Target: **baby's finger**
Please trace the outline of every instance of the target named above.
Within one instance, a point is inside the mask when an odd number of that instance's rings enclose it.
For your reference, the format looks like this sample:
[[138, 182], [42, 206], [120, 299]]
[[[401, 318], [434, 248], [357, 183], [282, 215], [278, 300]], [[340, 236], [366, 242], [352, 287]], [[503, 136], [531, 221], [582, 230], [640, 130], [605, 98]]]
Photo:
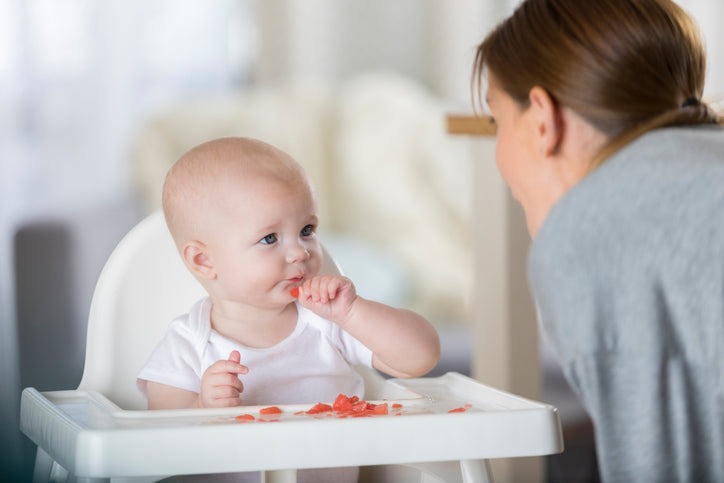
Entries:
[[323, 281], [323, 296], [326, 302], [333, 300], [338, 292], [340, 284], [342, 283], [343, 278], [338, 276], [326, 276]]
[[243, 383], [236, 374], [230, 373], [226, 373], [218, 376], [220, 378], [216, 380], [217, 387], [224, 387], [224, 386], [232, 388], [239, 393], [243, 392]]
[[309, 282], [310, 296], [312, 301], [316, 303], [322, 301], [322, 284], [325, 277], [319, 276], [314, 278]]
[[216, 374], [225, 373], [243, 374], [247, 374], [249, 370], [247, 366], [228, 360], [220, 360], [211, 366], [212, 372]]
[[231, 397], [219, 398], [215, 399], [215, 407], [235, 407], [241, 405], [241, 400], [237, 395]]
[[300, 286], [296, 287], [297, 289], [295, 297], [301, 302], [309, 299], [311, 291], [311, 284], [310, 280], [305, 280]]
[[326, 289], [329, 300], [333, 300], [336, 296], [340, 288], [343, 284], [344, 280], [340, 277], [336, 277], [331, 279], [327, 285]]

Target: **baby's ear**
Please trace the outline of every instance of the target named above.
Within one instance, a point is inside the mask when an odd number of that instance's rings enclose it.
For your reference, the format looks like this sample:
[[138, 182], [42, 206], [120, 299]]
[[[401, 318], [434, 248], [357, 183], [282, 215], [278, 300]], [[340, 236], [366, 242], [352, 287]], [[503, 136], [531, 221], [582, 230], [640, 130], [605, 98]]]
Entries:
[[215, 279], [217, 275], [213, 264], [208, 254], [208, 250], [205, 244], [199, 241], [194, 240], [186, 243], [183, 247], [182, 254], [184, 261], [193, 274], [204, 279], [211, 280]]

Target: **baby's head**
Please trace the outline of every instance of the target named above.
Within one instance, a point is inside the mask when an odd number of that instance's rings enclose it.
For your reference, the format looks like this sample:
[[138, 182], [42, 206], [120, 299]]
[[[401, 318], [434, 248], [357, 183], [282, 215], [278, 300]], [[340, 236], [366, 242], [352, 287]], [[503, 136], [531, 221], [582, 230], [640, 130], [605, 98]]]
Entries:
[[252, 139], [235, 137], [213, 140], [193, 148], [176, 162], [167, 175], [163, 190], [163, 209], [171, 234], [188, 268], [216, 301], [226, 300], [263, 307], [292, 301], [289, 289], [300, 284], [306, 278], [316, 275], [321, 268], [322, 254], [316, 231], [318, 222], [315, 196], [311, 184], [300, 165], [286, 153], [266, 143]]

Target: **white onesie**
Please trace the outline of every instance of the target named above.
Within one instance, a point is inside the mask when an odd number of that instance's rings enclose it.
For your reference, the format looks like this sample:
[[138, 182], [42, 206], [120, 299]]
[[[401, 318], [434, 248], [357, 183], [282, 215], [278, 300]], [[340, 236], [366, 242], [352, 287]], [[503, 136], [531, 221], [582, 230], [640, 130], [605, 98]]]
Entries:
[[156, 347], [138, 376], [137, 385], [145, 396], [146, 381], [152, 381], [199, 393], [201, 378], [206, 369], [218, 360], [227, 359], [234, 349], [241, 353], [241, 363], [249, 368], [249, 373], [240, 377], [245, 387], [241, 397], [243, 405], [301, 404], [333, 401], [339, 393], [363, 398], [364, 386], [362, 378], [350, 366], [360, 364], [372, 366], [372, 352], [357, 340], [333, 323], [320, 317], [297, 303], [298, 317], [296, 328], [286, 339], [272, 347], [260, 349], [246, 347], [224, 337], [212, 329], [210, 320], [211, 300], [205, 297], [193, 305], [188, 313], [173, 320], [164, 337]]
[[[286, 339], [273, 347], [261, 349], [248, 348], [228, 339], [211, 329], [210, 314], [212, 303], [208, 296], [195, 303], [188, 313], [173, 320], [164, 336], [137, 377], [138, 388], [146, 396], [146, 381], [153, 381], [199, 393], [201, 378], [207, 368], [220, 359], [227, 359], [233, 349], [241, 353], [241, 363], [249, 368], [249, 374], [240, 376], [244, 386], [241, 397], [243, 405], [300, 404], [333, 401], [338, 394], [364, 396], [364, 379], [350, 366], [360, 364], [372, 366], [372, 352], [360, 342], [331, 322], [318, 316], [297, 303], [298, 317], [296, 328]], [[298, 482], [303, 483], [349, 483], [357, 481], [358, 467], [307, 469], [298, 471]], [[177, 476], [177, 481], [260, 482], [259, 471], [229, 474]]]

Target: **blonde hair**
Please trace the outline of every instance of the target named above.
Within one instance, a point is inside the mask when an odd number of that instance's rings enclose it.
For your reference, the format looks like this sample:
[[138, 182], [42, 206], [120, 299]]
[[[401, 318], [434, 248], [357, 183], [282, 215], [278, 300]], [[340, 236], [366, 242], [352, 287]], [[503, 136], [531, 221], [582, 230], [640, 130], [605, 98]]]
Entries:
[[659, 127], [719, 123], [717, 116], [702, 99], [706, 67], [706, 53], [695, 22], [672, 0], [526, 0], [478, 46], [473, 73], [473, 89], [480, 93], [485, 69], [493, 75], [498, 86], [515, 100], [521, 108], [527, 108], [529, 91], [535, 86], [543, 87], [558, 104], [570, 108], [605, 135], [609, 141], [597, 157], [596, 165], [645, 132]]

